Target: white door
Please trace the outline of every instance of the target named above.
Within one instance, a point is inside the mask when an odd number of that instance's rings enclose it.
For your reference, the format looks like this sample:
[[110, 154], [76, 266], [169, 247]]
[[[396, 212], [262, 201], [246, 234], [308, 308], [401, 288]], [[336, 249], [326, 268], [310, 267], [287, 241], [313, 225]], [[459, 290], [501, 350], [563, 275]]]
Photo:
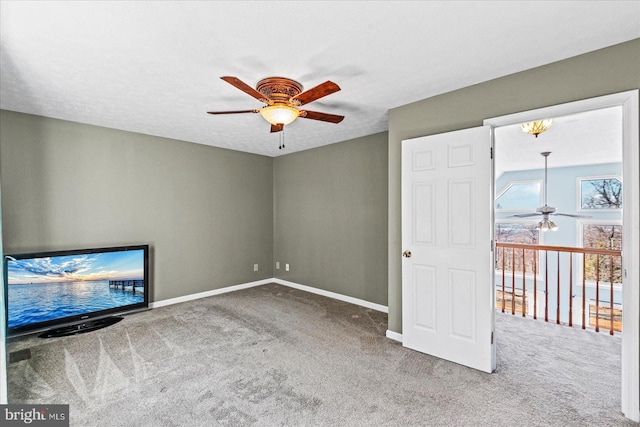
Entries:
[[490, 126], [476, 128], [402, 141], [402, 230], [403, 262], [402, 274], [403, 346], [486, 372], [493, 372], [495, 368], [494, 309], [495, 304], [492, 260], [493, 178], [491, 152], [492, 139]]

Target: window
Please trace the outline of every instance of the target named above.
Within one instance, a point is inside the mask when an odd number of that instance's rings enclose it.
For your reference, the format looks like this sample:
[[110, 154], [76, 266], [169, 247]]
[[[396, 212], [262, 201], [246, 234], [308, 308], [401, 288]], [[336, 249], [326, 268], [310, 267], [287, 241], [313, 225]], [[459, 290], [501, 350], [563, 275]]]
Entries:
[[608, 209], [622, 209], [622, 183], [617, 177], [603, 177], [601, 178], [583, 178], [579, 179], [580, 198], [580, 209], [585, 210]]
[[[585, 223], [582, 228], [583, 247], [587, 248], [617, 250], [621, 250], [622, 246], [622, 225], [618, 224], [607, 224]], [[613, 273], [613, 284], [621, 284], [621, 256], [595, 255], [586, 255], [584, 260], [585, 264], [584, 268], [586, 280], [609, 283]]]
[[526, 182], [511, 182], [496, 198], [495, 208], [498, 210], [515, 211], [521, 211], [534, 210], [541, 205], [541, 181], [530, 181]]
[[[536, 229], [536, 223], [499, 222], [495, 223], [495, 241], [506, 243], [518, 243], [522, 244], [535, 245], [539, 244], [539, 230]], [[505, 271], [510, 271], [532, 273], [534, 270], [534, 261], [539, 272], [539, 264], [535, 258], [536, 251], [532, 250], [525, 250], [524, 263], [524, 269], [523, 266], [522, 250], [517, 250], [514, 257], [512, 248], [500, 248], [496, 252], [496, 269], [502, 270], [504, 258]], [[514, 266], [511, 265], [514, 261]]]

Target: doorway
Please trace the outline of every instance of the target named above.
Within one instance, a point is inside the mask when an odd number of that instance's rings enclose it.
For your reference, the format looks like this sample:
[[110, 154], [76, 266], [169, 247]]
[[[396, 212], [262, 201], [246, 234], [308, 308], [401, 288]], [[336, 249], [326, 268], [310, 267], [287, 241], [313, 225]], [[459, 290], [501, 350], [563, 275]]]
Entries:
[[640, 421], [640, 352], [638, 343], [640, 339], [640, 294], [639, 290], [640, 238], [639, 234], [640, 214], [640, 202], [638, 196], [640, 192], [640, 151], [638, 135], [638, 90], [626, 92], [509, 115], [485, 120], [484, 124], [494, 127], [494, 135], [502, 128], [536, 120], [551, 118], [562, 118], [603, 109], [618, 109], [622, 117], [622, 180], [624, 184], [622, 191], [622, 200], [624, 200], [624, 217], [622, 225], [622, 252], [624, 256], [620, 267], [622, 285], [625, 290], [622, 299], [624, 332], [622, 338], [622, 412], [629, 418], [635, 421]]

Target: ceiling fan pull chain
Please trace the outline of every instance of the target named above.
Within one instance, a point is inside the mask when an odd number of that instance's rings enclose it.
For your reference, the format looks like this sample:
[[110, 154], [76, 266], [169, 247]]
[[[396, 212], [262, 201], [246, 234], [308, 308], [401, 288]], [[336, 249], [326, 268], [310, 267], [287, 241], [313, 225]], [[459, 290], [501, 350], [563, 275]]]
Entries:
[[280, 142], [279, 149], [283, 149], [285, 147], [284, 140], [284, 126], [282, 130], [279, 134], [280, 134]]

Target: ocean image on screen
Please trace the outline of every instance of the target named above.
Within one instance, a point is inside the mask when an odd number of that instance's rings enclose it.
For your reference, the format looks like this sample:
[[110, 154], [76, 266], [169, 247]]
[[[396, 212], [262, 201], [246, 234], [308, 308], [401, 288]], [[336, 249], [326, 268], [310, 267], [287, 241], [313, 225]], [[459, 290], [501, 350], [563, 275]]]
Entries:
[[123, 251], [7, 260], [8, 296], [8, 327], [13, 328], [108, 309], [144, 302], [144, 250], [139, 250]]

